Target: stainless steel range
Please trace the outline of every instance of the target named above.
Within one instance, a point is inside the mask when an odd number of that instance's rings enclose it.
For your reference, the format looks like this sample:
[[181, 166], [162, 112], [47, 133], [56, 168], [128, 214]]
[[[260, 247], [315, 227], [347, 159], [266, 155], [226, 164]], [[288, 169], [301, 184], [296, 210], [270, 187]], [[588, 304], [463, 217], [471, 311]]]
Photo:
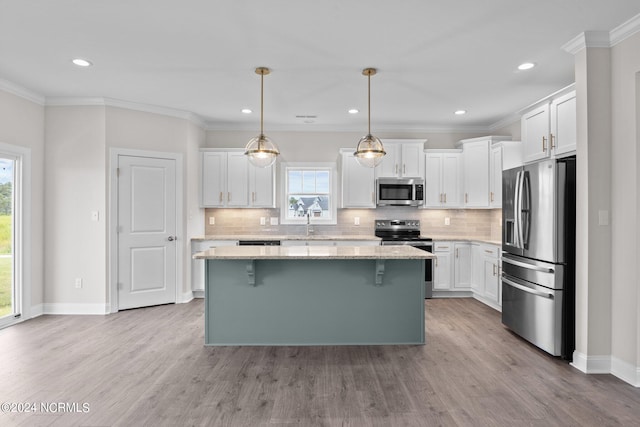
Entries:
[[[409, 245], [428, 252], [432, 252], [433, 248], [433, 242], [431, 238], [421, 236], [420, 231], [420, 221], [411, 219], [409, 220], [399, 220], [377, 219], [375, 222], [375, 236], [382, 238], [382, 245]], [[431, 298], [433, 286], [433, 259], [425, 260], [425, 298]]]

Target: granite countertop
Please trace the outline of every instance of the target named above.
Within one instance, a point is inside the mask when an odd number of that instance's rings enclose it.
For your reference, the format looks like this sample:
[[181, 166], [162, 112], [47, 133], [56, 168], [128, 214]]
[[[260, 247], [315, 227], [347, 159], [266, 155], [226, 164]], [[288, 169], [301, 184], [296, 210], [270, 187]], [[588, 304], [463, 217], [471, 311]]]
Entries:
[[194, 241], [215, 240], [261, 240], [266, 241], [281, 240], [326, 240], [330, 241], [337, 240], [361, 240], [380, 241], [380, 238], [372, 235], [308, 235], [304, 234], [288, 235], [264, 234], [257, 234], [255, 235], [206, 235], [202, 237], [195, 237], [190, 240]]
[[434, 242], [441, 241], [451, 241], [476, 242], [490, 244], [500, 246], [503, 244], [500, 240], [495, 240], [479, 238], [473, 238], [462, 236], [430, 236]]
[[409, 246], [291, 246], [229, 246], [213, 248], [194, 254], [193, 259], [226, 259], [251, 260], [268, 259], [272, 260], [283, 259], [401, 259], [428, 259], [435, 258], [434, 254]]

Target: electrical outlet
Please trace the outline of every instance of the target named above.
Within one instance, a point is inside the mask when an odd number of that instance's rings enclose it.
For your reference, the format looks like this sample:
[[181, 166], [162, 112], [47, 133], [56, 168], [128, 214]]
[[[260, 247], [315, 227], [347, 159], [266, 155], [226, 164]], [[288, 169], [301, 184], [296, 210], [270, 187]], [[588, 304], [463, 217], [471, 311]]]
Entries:
[[444, 222], [444, 224], [448, 226], [449, 224], [450, 226], [450, 217], [445, 217]]
[[82, 278], [75, 278], [75, 288], [77, 289], [81, 289], [83, 287], [83, 283]]
[[270, 225], [273, 226], [277, 226], [278, 224], [278, 217], [271, 217], [270, 220]]
[[354, 217], [354, 225], [359, 226], [360, 224], [360, 218], [358, 217]]
[[264, 217], [260, 217], [260, 225], [264, 226], [265, 224], [266, 226], [266, 218]]
[[215, 217], [209, 217], [209, 225], [215, 225]]

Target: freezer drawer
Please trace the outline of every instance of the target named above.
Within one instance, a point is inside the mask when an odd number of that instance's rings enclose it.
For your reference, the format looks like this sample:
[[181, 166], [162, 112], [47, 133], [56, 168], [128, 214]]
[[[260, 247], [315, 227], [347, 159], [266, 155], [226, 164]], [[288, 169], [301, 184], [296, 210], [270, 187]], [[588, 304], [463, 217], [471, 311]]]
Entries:
[[503, 273], [502, 280], [502, 323], [531, 343], [554, 356], [562, 356], [562, 346], [563, 320], [562, 311], [564, 291], [550, 289], [532, 284]]
[[520, 257], [509, 254], [503, 253], [502, 260], [502, 269], [507, 275], [521, 279], [552, 289], [564, 289], [565, 281], [565, 265], [561, 264], [555, 264], [534, 260], [528, 258]]

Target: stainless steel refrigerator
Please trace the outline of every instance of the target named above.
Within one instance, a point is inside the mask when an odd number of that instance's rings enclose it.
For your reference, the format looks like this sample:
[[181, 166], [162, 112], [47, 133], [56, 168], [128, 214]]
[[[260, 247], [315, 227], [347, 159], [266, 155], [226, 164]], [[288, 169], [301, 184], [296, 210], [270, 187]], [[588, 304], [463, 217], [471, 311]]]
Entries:
[[515, 333], [552, 355], [571, 360], [575, 344], [575, 191], [575, 157], [555, 160], [546, 160], [503, 171], [502, 260], [502, 322]]

